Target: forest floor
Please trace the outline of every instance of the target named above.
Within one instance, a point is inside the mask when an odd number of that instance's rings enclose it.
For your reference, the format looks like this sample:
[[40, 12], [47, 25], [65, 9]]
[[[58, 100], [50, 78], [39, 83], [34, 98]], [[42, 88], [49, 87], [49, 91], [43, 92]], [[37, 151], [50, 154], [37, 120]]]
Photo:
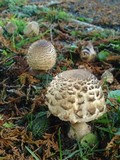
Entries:
[[[0, 1], [0, 25], [3, 29], [0, 29], [0, 160], [120, 160], [120, 76], [120, 10], [119, 8], [120, 4], [119, 0], [114, 1], [110, 0], [102, 1], [104, 0], [80, 0], [38, 1], [16, 0], [12, 1], [8, 0]], [[110, 70], [110, 77], [106, 80], [104, 82], [102, 86], [106, 101], [107, 108], [107, 112], [103, 117], [89, 123], [91, 124], [93, 134], [98, 138], [96, 144], [89, 144], [83, 145], [82, 141], [71, 140], [67, 135], [70, 125], [69, 123], [60, 120], [52, 115], [48, 117], [48, 109], [45, 103], [45, 99], [46, 89], [48, 85], [52, 80], [54, 76], [63, 71], [75, 68], [79, 68], [81, 65], [97, 76], [100, 80], [102, 75], [106, 70]], [[33, 75], [30, 70], [26, 60], [26, 56], [29, 46], [38, 39], [45, 39], [51, 41], [55, 47], [57, 52], [57, 63], [49, 73], [39, 73]], [[81, 60], [80, 55], [82, 46], [87, 41], [91, 41], [97, 53], [96, 61], [92, 62], [85, 62]], [[30, 21], [34, 21], [38, 22], [40, 30], [39, 34], [37, 35], [28, 36], [24, 35], [24, 29]], [[6, 26], [10, 22], [14, 24], [18, 27], [13, 34], [7, 32]]]
[[[115, 1], [109, 0], [94, 0], [90, 1], [86, 0], [64, 0], [66, 1], [61, 0], [59, 1], [52, 1], [54, 4], [54, 2], [58, 3], [56, 2], [59, 2], [62, 8], [63, 5], [64, 10], [65, 10], [70, 13], [74, 14], [76, 16], [82, 17], [86, 18], [91, 19], [92, 23], [93, 23], [99, 26], [100, 25], [110, 28], [110, 27], [114, 27], [114, 29], [116, 29], [120, 30], [120, 10], [119, 12], [120, 1], [118, 0], [113, 0]], [[51, 0], [31, 0], [30, 2], [37, 3], [41, 2], [43, 4], [50, 2]]]

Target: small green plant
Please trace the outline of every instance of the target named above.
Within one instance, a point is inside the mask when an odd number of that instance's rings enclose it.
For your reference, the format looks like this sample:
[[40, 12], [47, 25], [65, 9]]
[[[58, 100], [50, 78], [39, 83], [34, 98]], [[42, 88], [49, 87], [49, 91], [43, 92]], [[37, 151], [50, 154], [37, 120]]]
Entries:
[[58, 55], [57, 59], [58, 61], [62, 61], [66, 59], [65, 58], [63, 54], [62, 53]]
[[49, 74], [49, 73], [45, 73], [47, 74], [39, 75], [36, 77], [41, 80], [41, 85], [42, 87], [46, 87], [52, 80], [53, 79], [52, 75]]
[[71, 35], [76, 37], [79, 33], [79, 31], [78, 30], [74, 30], [70, 32]]
[[110, 54], [108, 51], [104, 50], [103, 50], [97, 54], [99, 55], [97, 56], [100, 61], [105, 61]]
[[3, 125], [4, 128], [12, 128], [16, 126], [12, 123], [10, 122], [5, 122]]
[[[89, 160], [91, 156], [95, 153], [96, 145], [92, 146], [89, 145], [89, 144], [85, 146], [82, 146], [78, 141], [79, 153], [78, 154], [81, 159], [82, 160]], [[86, 144], [87, 144], [87, 143], [86, 142]]]
[[16, 7], [25, 5], [27, 2], [27, 0], [5, 0], [5, 1], [7, 4], [10, 11], [14, 11]]
[[92, 146], [91, 146], [88, 144], [87, 146], [87, 142], [85, 146], [84, 146], [78, 141], [77, 140], [77, 145], [74, 145], [74, 147], [75, 149], [71, 151], [72, 150], [65, 150], [63, 151], [63, 155], [65, 158], [63, 160], [73, 159], [71, 158], [75, 159], [76, 157], [76, 159], [85, 160], [89, 160], [92, 155], [96, 152], [96, 145]]
[[22, 34], [23, 33], [23, 29], [24, 29], [27, 23], [24, 19], [23, 19], [12, 17], [10, 21], [15, 24], [17, 25], [17, 32], [18, 34]]
[[56, 19], [61, 20], [65, 20], [71, 17], [71, 15], [64, 11], [60, 10], [59, 12], [58, 10], [58, 14], [56, 18]]
[[18, 17], [28, 17], [33, 16], [39, 14], [39, 10], [37, 6], [35, 5], [25, 5], [27, 6], [23, 6], [21, 9], [21, 12], [18, 12]]
[[44, 112], [42, 111], [40, 112], [35, 115], [32, 114], [28, 115], [28, 125], [27, 130], [32, 132], [34, 137], [39, 138], [43, 136], [44, 134], [48, 129], [49, 123], [49, 119], [47, 117], [47, 113], [45, 110]]
[[48, 8], [44, 7], [40, 10], [40, 15], [41, 13], [42, 17], [52, 22], [56, 22], [60, 20], [66, 20], [71, 17], [71, 15], [64, 11], [60, 9], [58, 9], [58, 10], [53, 8], [53, 9]]
[[[113, 91], [109, 91], [108, 96], [108, 98], [113, 98], [117, 100], [119, 103], [120, 101], [120, 90], [115, 90]], [[111, 103], [110, 102], [110, 104], [111, 104]]]
[[115, 51], [118, 51], [116, 52], [120, 53], [120, 40], [118, 39], [119, 40], [114, 40], [110, 41], [109, 47]]
[[14, 53], [11, 52], [11, 51], [3, 49], [1, 53], [1, 57], [2, 59], [1, 63], [3, 66], [4, 67], [8, 67], [9, 69], [10, 65], [12, 65], [14, 62], [13, 58], [14, 54]]
[[13, 13], [16, 17], [20, 18], [21, 16], [21, 18], [25, 17], [29, 17], [35, 15], [39, 13], [39, 10], [37, 6], [35, 5], [29, 5], [27, 4], [27, 0], [5, 0], [5, 2], [0, 5], [6, 6], [4, 5], [6, 4], [8, 9], [7, 10], [8, 12]]
[[91, 36], [94, 38], [91, 40], [95, 41], [99, 39], [103, 39], [111, 37], [114, 37], [115, 35], [115, 31], [111, 30], [108, 30], [106, 29], [102, 31], [94, 31]]
[[120, 117], [120, 105], [119, 101], [120, 97], [120, 90], [117, 90], [113, 91], [109, 91], [108, 94], [108, 98], [106, 102], [108, 106], [109, 104], [110, 110], [110, 111], [100, 118], [99, 119], [94, 121], [95, 123], [96, 124], [100, 124], [100, 126], [98, 125], [96, 125], [96, 128], [98, 128], [102, 139], [102, 135], [105, 134], [103, 135], [107, 134], [107, 136], [109, 139], [109, 140], [115, 135], [119, 133], [120, 123], [119, 125]]
[[78, 20], [84, 22], [92, 23], [93, 21], [93, 19], [89, 18], [82, 17], [78, 17]]
[[0, 26], [2, 26], [3, 28], [4, 24], [4, 23], [2, 19], [0, 21]]
[[20, 39], [22, 40], [17, 41], [15, 45], [17, 50], [18, 49], [19, 49], [26, 45], [31, 43], [35, 41], [40, 39], [46, 35], [51, 31], [49, 29], [44, 32], [38, 35], [38, 36], [26, 38], [22, 36], [20, 36]]

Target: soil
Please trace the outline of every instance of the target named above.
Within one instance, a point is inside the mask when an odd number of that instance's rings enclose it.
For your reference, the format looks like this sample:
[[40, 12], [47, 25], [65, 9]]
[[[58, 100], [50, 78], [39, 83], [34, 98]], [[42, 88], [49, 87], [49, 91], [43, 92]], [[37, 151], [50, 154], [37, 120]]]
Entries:
[[[59, 5], [61, 5], [60, 7], [64, 6], [64, 10], [65, 9], [71, 13], [80, 17], [86, 18], [90, 18], [93, 24], [100, 25], [109, 28], [113, 28], [118, 31], [120, 31], [120, 1], [118, 0], [67, 0], [65, 1], [61, 1], [64, 2]], [[46, 3], [50, 2], [54, 2], [55, 1], [47, 0], [31, 0], [31, 2], [42, 2]]]

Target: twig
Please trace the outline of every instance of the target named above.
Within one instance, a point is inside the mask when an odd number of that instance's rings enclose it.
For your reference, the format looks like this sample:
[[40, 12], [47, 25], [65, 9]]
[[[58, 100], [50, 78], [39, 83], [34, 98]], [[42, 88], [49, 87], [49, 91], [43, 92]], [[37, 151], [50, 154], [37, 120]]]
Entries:
[[72, 22], [84, 27], [88, 27], [98, 30], [103, 31], [105, 30], [101, 27], [91, 24], [87, 23], [88, 22], [84, 22], [71, 18], [67, 20], [70, 22]]
[[50, 31], [50, 35], [51, 41], [53, 44], [53, 30], [54, 26], [52, 25], [51, 24]]
[[39, 2], [32, 2], [33, 5], [33, 3], [37, 5], [38, 5], [39, 8], [44, 7], [48, 7], [60, 4], [66, 2], [63, 0], [59, 1], [54, 1], [41, 3]]

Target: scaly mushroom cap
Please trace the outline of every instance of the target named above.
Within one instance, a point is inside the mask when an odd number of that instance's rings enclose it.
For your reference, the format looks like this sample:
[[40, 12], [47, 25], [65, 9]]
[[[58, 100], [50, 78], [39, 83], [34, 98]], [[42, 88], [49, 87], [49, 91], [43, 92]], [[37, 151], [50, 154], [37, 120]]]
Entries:
[[56, 61], [56, 52], [54, 46], [49, 42], [45, 40], [39, 40], [35, 42], [29, 47], [29, 48], [27, 56], [27, 61], [30, 67], [35, 70], [41, 70], [46, 71], [50, 69], [55, 65]]
[[94, 120], [101, 116], [106, 112], [106, 108], [105, 101], [101, 86], [100, 86], [99, 82], [95, 76], [88, 71], [83, 69], [75, 69], [73, 70], [65, 71], [57, 75], [52, 81], [47, 89], [46, 98], [46, 104], [47, 104], [50, 111], [53, 115], [58, 117], [62, 120], [65, 121], [69, 121], [74, 124], [74, 123], [87, 122]]
[[80, 54], [81, 60], [85, 62], [93, 62], [95, 60], [96, 56], [96, 52], [93, 47], [93, 43], [92, 45], [91, 41], [90, 41], [86, 42], [86, 43], [82, 48]]

